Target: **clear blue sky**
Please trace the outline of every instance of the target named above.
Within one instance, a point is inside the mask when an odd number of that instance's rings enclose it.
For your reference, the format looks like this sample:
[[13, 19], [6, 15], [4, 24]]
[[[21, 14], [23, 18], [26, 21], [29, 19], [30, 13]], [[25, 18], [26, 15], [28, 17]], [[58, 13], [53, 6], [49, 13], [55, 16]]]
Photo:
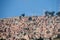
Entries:
[[59, 12], [60, 10], [60, 0], [58, 0], [57, 2], [57, 6]]
[[25, 13], [26, 16], [34, 16], [32, 15], [37, 16], [35, 15], [40, 16], [44, 14], [44, 11], [48, 10], [49, 11], [53, 11], [57, 12], [59, 9], [59, 7], [58, 7], [60, 4], [59, 5], [59, 0], [0, 0], [0, 18], [4, 18], [9, 17], [19, 16], [23, 13]]

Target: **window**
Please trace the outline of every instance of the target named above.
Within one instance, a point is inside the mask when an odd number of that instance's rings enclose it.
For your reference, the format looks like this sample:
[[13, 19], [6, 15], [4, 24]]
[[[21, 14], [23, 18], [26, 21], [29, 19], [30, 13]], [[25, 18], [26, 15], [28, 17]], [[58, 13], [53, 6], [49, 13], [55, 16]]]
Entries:
[[57, 18], [56, 21], [56, 23], [60, 23], [60, 18]]
[[1, 38], [0, 40], [7, 40], [2, 38]]
[[11, 37], [11, 34], [9, 34], [8, 37]]
[[4, 22], [4, 20], [1, 20], [1, 22]]
[[37, 39], [38, 40], [43, 40], [43, 38], [39, 37], [41, 38]]
[[57, 38], [60, 38], [60, 34], [58, 34]]
[[60, 29], [58, 29], [58, 32], [60, 32]]
[[24, 33], [24, 37], [26, 34], [27, 33]]
[[21, 40], [27, 40], [23, 38], [22, 38]]
[[49, 30], [45, 33], [49, 34], [51, 32]]
[[33, 21], [36, 21], [36, 19], [33, 19]]
[[29, 30], [29, 28], [24, 28], [25, 30]]
[[0, 32], [3, 32], [3, 30], [0, 30]]

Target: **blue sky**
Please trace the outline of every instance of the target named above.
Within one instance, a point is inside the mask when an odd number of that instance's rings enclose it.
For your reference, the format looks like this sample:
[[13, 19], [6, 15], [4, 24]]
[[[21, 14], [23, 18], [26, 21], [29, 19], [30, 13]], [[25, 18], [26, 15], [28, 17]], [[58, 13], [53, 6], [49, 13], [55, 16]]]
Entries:
[[57, 2], [57, 6], [59, 12], [60, 10], [60, 0], [58, 0]]
[[59, 5], [60, 1], [59, 3], [60, 0], [0, 0], [0, 18], [5, 18], [10, 17], [19, 16], [23, 13], [25, 13], [26, 16], [39, 16], [44, 15], [44, 12], [48, 10], [49, 11], [55, 11], [55, 12], [59, 11], [59, 7], [60, 3]]

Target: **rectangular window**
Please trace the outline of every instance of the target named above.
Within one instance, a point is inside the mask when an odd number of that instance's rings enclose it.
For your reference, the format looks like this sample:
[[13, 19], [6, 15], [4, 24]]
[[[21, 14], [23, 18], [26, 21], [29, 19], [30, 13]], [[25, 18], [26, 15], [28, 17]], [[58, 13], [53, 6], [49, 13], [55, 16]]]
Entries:
[[60, 19], [56, 19], [56, 23], [60, 23]]
[[58, 29], [58, 32], [60, 32], [60, 29]]

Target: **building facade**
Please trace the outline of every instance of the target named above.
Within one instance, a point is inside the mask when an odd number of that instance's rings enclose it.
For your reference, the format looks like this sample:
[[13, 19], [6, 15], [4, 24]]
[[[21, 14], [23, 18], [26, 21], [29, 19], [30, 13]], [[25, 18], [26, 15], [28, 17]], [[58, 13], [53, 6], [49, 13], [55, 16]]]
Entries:
[[0, 38], [2, 38], [8, 40], [35, 40], [41, 38], [39, 37], [44, 38], [44, 40], [48, 39], [49, 40], [50, 37], [52, 40], [54, 39], [52, 38], [58, 37], [56, 36], [60, 35], [60, 17], [58, 16], [49, 17], [47, 16], [33, 16], [31, 17], [27, 16], [29, 17], [23, 16], [25, 17], [22, 16], [18, 16], [20, 17], [16, 17], [10, 18], [0, 19]]

